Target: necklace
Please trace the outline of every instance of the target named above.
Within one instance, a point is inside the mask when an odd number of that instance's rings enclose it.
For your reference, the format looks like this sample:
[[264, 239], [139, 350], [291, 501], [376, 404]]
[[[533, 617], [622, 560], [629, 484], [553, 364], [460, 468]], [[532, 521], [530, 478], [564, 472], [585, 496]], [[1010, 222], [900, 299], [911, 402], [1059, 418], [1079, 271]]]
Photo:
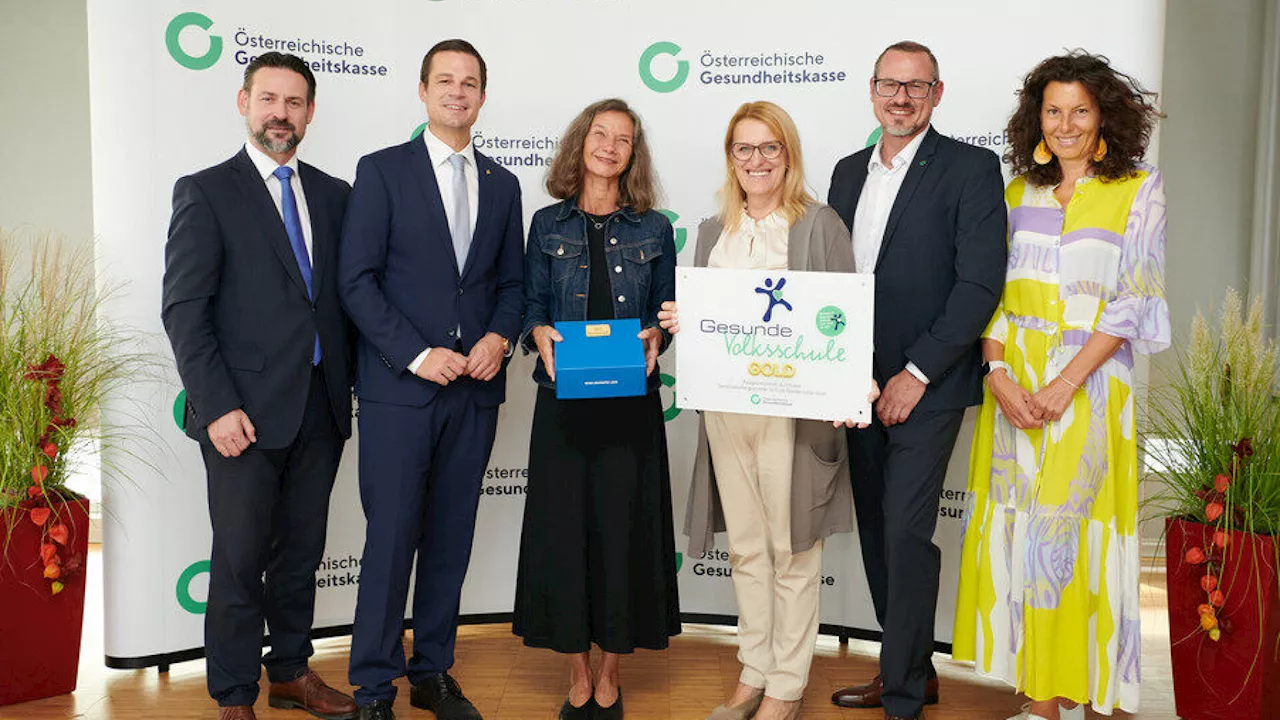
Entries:
[[[593, 225], [595, 230], [601, 230], [608, 221], [617, 212], [616, 210], [605, 215], [597, 215], [584, 212], [584, 217]], [[599, 220], [595, 219], [598, 217], [602, 219]]]

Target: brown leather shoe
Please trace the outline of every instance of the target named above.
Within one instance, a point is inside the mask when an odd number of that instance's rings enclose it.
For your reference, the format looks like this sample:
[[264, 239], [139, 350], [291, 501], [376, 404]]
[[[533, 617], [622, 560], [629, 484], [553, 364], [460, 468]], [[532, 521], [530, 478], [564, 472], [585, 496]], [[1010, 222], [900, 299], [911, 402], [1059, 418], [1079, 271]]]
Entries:
[[308, 669], [305, 673], [294, 680], [282, 683], [271, 683], [268, 698], [269, 707], [280, 709], [301, 709], [322, 720], [348, 720], [355, 717], [358, 708], [352, 698], [330, 687], [313, 671]]
[[[848, 708], [871, 708], [882, 707], [883, 680], [878, 674], [869, 684], [847, 687], [836, 691], [832, 696], [832, 703], [838, 706]], [[927, 679], [924, 704], [929, 705], [939, 703], [939, 686], [937, 676]]]
[[256, 720], [256, 716], [251, 705], [241, 705], [239, 706], [227, 706], [219, 707], [218, 720]]

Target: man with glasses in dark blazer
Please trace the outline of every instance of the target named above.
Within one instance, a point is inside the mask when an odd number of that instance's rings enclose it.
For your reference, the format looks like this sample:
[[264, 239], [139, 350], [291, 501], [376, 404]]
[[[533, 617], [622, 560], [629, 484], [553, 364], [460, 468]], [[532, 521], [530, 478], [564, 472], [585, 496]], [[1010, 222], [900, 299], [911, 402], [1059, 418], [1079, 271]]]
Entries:
[[882, 390], [870, 428], [848, 430], [851, 476], [863, 558], [877, 617], [883, 632], [879, 675], [869, 683], [834, 692], [832, 702], [843, 707], [883, 707], [888, 719], [922, 718], [924, 705], [938, 701], [937, 677], [931, 662], [941, 552], [932, 541], [946, 469], [967, 407], [981, 402], [982, 365], [978, 341], [997, 306], [1005, 278], [1006, 219], [999, 159], [991, 151], [963, 144], [939, 134], [930, 125], [931, 112], [941, 101], [944, 88], [933, 53], [923, 45], [905, 40], [889, 47], [878, 57], [869, 90], [882, 135], [876, 144], [841, 160], [834, 170], [828, 200], [851, 230], [857, 273], [875, 273], [874, 375]]

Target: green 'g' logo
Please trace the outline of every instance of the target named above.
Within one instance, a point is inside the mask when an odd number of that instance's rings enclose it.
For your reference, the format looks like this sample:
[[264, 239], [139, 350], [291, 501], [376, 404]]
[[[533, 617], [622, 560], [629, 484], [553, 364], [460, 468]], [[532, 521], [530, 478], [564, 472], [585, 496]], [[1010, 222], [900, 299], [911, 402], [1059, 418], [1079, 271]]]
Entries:
[[677, 573], [681, 570], [683, 563], [683, 552], [676, 552], [676, 564], [675, 569]]
[[219, 58], [223, 47], [223, 39], [216, 35], [209, 35], [209, 47], [205, 54], [198, 56], [189, 55], [180, 45], [180, 36], [183, 30], [191, 25], [207, 31], [214, 23], [208, 16], [195, 12], [187, 12], [178, 15], [172, 19], [166, 29], [165, 38], [167, 49], [172, 58], [181, 65], [191, 70], [203, 70], [213, 66]]
[[674, 43], [667, 41], [661, 41], [651, 44], [641, 55], [639, 61], [639, 70], [640, 78], [649, 89], [661, 93], [669, 93], [681, 87], [687, 79], [689, 71], [689, 63], [685, 60], [678, 60], [676, 74], [667, 80], [662, 80], [655, 77], [652, 71], [653, 61], [659, 56], [665, 55], [676, 56], [681, 52], [681, 48]]
[[175, 399], [173, 406], [173, 416], [175, 423], [179, 429], [185, 432], [185, 414], [187, 398], [187, 393], [185, 388], [178, 393]]
[[210, 573], [210, 560], [203, 560], [194, 563], [185, 569], [178, 579], [176, 586], [176, 594], [179, 605], [188, 612], [194, 614], [205, 614], [207, 607], [207, 602], [201, 602], [194, 599], [191, 594], [190, 589], [191, 582], [199, 575]]
[[660, 381], [662, 386], [672, 390], [672, 401], [671, 405], [663, 409], [663, 416], [664, 422], [669, 422], [676, 418], [681, 412], [681, 409], [677, 406], [674, 391], [674, 387], [676, 383], [676, 379], [672, 376], [664, 373], [660, 373]]
[[833, 305], [828, 305], [819, 310], [815, 319], [816, 328], [825, 336], [830, 337], [838, 336], [845, 328], [847, 324], [847, 318], [841, 309]]
[[[685, 228], [674, 228], [674, 241], [677, 254], [682, 251], [687, 241], [688, 230]], [[679, 215], [673, 211], [668, 209], [662, 209], [658, 211], [669, 220], [674, 225], [679, 219]]]

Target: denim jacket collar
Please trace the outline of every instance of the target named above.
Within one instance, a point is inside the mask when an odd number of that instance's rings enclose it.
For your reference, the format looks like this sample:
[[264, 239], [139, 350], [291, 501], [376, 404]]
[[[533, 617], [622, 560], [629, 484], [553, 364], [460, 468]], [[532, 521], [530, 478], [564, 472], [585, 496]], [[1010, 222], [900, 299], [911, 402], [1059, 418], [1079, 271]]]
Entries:
[[[574, 213], [585, 214], [578, 206], [578, 196], [573, 196], [562, 201], [561, 208], [556, 218], [556, 222], [563, 222], [569, 219]], [[629, 206], [623, 206], [616, 214], [620, 217], [634, 224], [639, 224], [642, 216]]]

